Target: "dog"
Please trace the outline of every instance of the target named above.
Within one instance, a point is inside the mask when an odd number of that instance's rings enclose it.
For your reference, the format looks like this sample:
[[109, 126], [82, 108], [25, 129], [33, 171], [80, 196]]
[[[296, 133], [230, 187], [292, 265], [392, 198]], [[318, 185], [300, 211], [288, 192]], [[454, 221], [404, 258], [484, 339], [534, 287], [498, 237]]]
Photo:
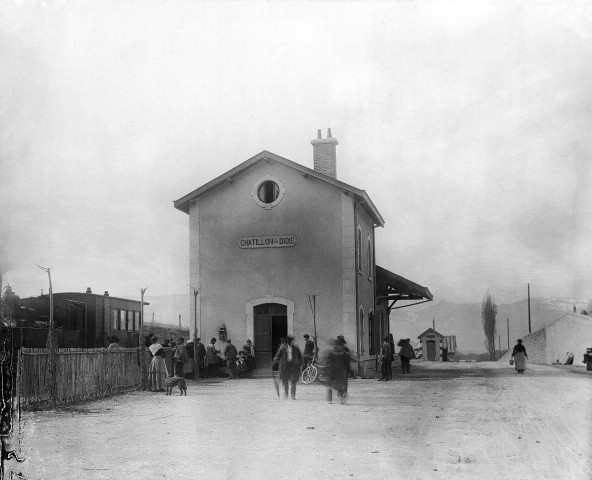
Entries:
[[180, 395], [187, 394], [187, 390], [186, 381], [184, 378], [175, 376], [173, 377], [168, 376], [165, 381], [166, 389], [166, 395], [172, 395], [172, 391], [175, 386], [178, 386], [180, 390]]

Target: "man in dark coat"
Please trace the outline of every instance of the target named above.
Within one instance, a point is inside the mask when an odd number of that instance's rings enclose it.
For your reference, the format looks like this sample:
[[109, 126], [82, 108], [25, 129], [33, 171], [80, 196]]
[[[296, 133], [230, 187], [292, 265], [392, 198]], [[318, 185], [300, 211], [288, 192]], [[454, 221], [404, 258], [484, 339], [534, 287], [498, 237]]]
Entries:
[[337, 390], [337, 394], [340, 398], [342, 404], [346, 402], [348, 383], [348, 374], [350, 370], [350, 361], [354, 359], [346, 345], [344, 337], [340, 335], [334, 340], [329, 341], [329, 347], [323, 354], [321, 361], [321, 381], [325, 384], [326, 390], [326, 398], [328, 403], [332, 403], [332, 389]]
[[304, 334], [303, 337], [305, 340], [304, 355], [304, 359], [302, 367], [302, 370], [305, 370], [312, 362], [314, 355], [314, 351], [315, 345], [314, 341], [310, 340], [310, 336], [308, 334]]
[[224, 355], [226, 359], [227, 366], [229, 378], [234, 378], [234, 374], [237, 356], [238, 352], [236, 347], [232, 344], [230, 339], [227, 339], [227, 344], [224, 350]]
[[381, 350], [381, 377], [378, 381], [387, 381], [392, 379], [392, 351], [390, 346], [389, 337], [384, 337], [384, 341]]
[[196, 344], [194, 348], [195, 354], [196, 368], [197, 378], [201, 378], [204, 372], [206, 352], [205, 347], [201, 341], [201, 338], [198, 337], [196, 340]]
[[273, 362], [273, 368], [277, 367], [278, 375], [282, 382], [284, 390], [284, 398], [288, 399], [288, 384], [290, 384], [290, 398], [295, 401], [296, 384], [300, 376], [303, 356], [299, 348], [293, 342], [293, 337], [287, 336], [284, 344], [278, 350]]
[[410, 361], [414, 356], [414, 352], [412, 347], [410, 343], [410, 339], [408, 338], [406, 339], [400, 339], [397, 345], [400, 347], [399, 356], [400, 356], [402, 369], [403, 374], [410, 374]]

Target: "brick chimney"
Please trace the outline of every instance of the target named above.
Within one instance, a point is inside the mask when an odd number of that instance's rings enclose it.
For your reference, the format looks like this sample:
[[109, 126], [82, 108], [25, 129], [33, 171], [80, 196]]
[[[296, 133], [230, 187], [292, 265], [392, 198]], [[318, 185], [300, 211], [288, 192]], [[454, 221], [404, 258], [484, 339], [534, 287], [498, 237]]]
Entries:
[[317, 135], [317, 139], [310, 141], [313, 146], [314, 169], [315, 171], [336, 179], [336, 147], [338, 143], [337, 139], [331, 137], [331, 129], [329, 128], [327, 132], [327, 138], [323, 139], [319, 128]]

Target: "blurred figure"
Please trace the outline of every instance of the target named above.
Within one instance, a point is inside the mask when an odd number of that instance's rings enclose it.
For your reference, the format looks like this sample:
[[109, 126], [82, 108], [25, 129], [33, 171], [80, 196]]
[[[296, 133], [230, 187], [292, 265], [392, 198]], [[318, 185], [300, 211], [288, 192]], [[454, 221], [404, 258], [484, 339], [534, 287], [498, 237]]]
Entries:
[[414, 356], [414, 352], [412, 347], [410, 343], [410, 339], [408, 338], [406, 339], [400, 339], [397, 345], [400, 347], [399, 355], [401, 360], [402, 372], [404, 374], [410, 374], [410, 361]]
[[381, 377], [378, 381], [387, 381], [392, 379], [392, 359], [393, 357], [388, 335], [382, 340], [384, 340], [383, 344], [381, 348]]
[[515, 359], [515, 368], [518, 373], [521, 374], [525, 371], [525, 361], [528, 357], [525, 348], [522, 344], [522, 340], [518, 338], [516, 346], [515, 344], [511, 357]]
[[392, 380], [393, 378], [393, 364], [395, 356], [395, 347], [393, 335], [391, 332], [389, 335], [389, 343], [391, 351], [391, 359], [390, 378], [388, 379]]
[[314, 341], [310, 340], [310, 336], [308, 334], [304, 334], [303, 337], [305, 340], [304, 352], [303, 356], [304, 358], [302, 368], [302, 370], [306, 369], [312, 362], [314, 355], [315, 344]]
[[208, 368], [207, 374], [208, 378], [213, 378], [215, 375], [215, 371], [217, 367], [218, 361], [218, 353], [220, 353], [220, 350], [216, 349], [215, 345], [216, 341], [216, 337], [212, 337], [210, 343], [206, 348], [206, 361]]
[[342, 404], [346, 403], [348, 384], [348, 375], [350, 371], [350, 362], [353, 358], [348, 349], [344, 337], [341, 335], [334, 340], [329, 340], [329, 347], [323, 354], [320, 367], [322, 381], [325, 385], [326, 389], [326, 399], [328, 403], [332, 403], [333, 389], [337, 390], [337, 394]]
[[194, 347], [194, 359], [196, 363], [196, 378], [202, 378], [205, 365], [206, 351], [205, 347], [201, 341], [201, 338], [198, 337], [196, 340], [196, 344]]
[[255, 359], [255, 352], [254, 347], [251, 340], [247, 339], [246, 343], [243, 347], [243, 351], [244, 351], [247, 357], [247, 364], [249, 371], [250, 372], [251, 372], [256, 368]]
[[234, 378], [236, 361], [237, 356], [238, 352], [236, 347], [232, 344], [230, 338], [225, 341], [227, 342], [226, 346], [224, 350], [224, 355], [226, 359], [226, 364], [229, 378]]
[[109, 340], [109, 338], [107, 339], [111, 342], [108, 347], [108, 350], [119, 350], [123, 348], [120, 344], [119, 342], [119, 338], [117, 336], [113, 335]]
[[180, 337], [178, 340], [178, 343], [174, 350], [174, 375], [178, 377], [184, 378], [184, 365], [188, 359], [184, 337]]
[[289, 383], [290, 385], [290, 398], [295, 401], [296, 388], [296, 384], [300, 376], [302, 361], [302, 354], [299, 348], [293, 342], [293, 337], [287, 336], [280, 346], [273, 362], [272, 369], [277, 369], [279, 377], [283, 385], [284, 391], [284, 398], [288, 399]]

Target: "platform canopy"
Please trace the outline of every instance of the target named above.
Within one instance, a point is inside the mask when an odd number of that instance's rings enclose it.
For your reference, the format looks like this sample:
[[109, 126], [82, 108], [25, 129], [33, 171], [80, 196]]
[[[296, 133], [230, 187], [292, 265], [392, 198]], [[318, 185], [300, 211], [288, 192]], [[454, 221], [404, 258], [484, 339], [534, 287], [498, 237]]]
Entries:
[[[388, 307], [389, 312], [393, 309], [400, 308], [426, 302], [433, 300], [433, 296], [427, 287], [422, 286], [387, 270], [377, 265], [376, 268], [376, 298], [377, 302], [386, 302]], [[415, 303], [394, 307], [395, 303], [400, 300], [409, 301], [416, 301]]]

